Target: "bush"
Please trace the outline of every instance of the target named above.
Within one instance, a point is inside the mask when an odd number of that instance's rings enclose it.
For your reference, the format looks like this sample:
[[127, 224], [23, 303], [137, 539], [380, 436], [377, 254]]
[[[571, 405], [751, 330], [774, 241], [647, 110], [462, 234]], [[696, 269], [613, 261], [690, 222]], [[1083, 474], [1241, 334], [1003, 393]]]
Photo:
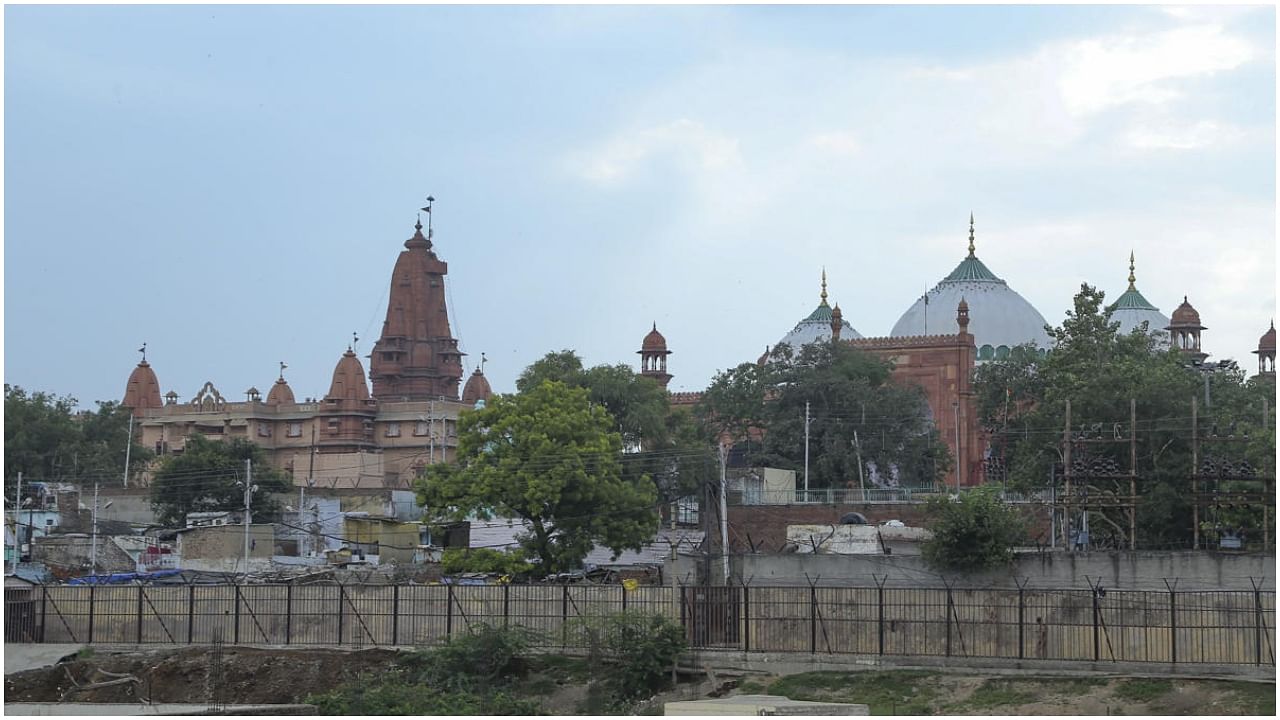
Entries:
[[606, 681], [617, 700], [628, 701], [663, 688], [667, 684], [672, 666], [687, 646], [683, 628], [665, 616], [633, 612], [623, 613], [597, 618], [585, 618], [578, 622], [576, 633], [595, 659], [607, 659], [612, 666], [606, 676]]
[[489, 573], [513, 576], [527, 574], [533, 570], [533, 566], [518, 553], [503, 552], [489, 548], [468, 549], [464, 548], [449, 548], [442, 553], [441, 568], [445, 574], [472, 573]]
[[932, 537], [923, 544], [922, 553], [926, 562], [934, 568], [958, 572], [976, 572], [994, 568], [1011, 563], [1013, 558], [1012, 548], [1025, 540], [1025, 524], [1019, 514], [1000, 500], [995, 487], [982, 487], [960, 493], [957, 501], [946, 498], [931, 498], [927, 507], [931, 522]]

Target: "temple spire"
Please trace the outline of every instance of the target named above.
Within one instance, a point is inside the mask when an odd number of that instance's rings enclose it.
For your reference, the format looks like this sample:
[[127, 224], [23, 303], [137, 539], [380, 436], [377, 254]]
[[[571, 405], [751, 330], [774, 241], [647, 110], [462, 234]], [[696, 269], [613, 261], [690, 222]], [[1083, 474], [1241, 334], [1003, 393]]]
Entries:
[[827, 299], [828, 297], [827, 288], [827, 280], [825, 271], [825, 267], [822, 268], [821, 281], [820, 303], [823, 307], [828, 305]]
[[975, 257], [975, 244], [974, 221], [973, 213], [971, 211], [970, 219], [969, 238], [968, 251], [969, 257]]
[[1135, 268], [1133, 251], [1131, 250], [1129, 269], [1129, 275], [1128, 279], [1129, 285], [1129, 290], [1136, 290], [1135, 282], [1137, 281], [1134, 272]]

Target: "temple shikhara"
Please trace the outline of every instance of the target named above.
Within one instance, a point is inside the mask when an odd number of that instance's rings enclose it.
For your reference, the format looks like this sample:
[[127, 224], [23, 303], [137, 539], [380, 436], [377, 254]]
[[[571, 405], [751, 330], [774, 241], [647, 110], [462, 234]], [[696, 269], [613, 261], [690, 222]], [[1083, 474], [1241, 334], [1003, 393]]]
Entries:
[[[463, 385], [463, 354], [451, 330], [445, 285], [449, 266], [436, 253], [428, 206], [428, 228], [416, 223], [392, 269], [386, 316], [365, 368], [353, 342], [336, 360], [328, 392], [321, 398], [299, 402], [285, 377], [285, 363], [264, 398], [256, 387], [245, 391], [245, 401], [228, 401], [211, 381], [183, 403], [175, 390], [161, 395], [161, 384], [145, 353], [128, 378], [123, 403], [133, 411], [142, 442], [160, 455], [181, 453], [190, 436], [249, 439], [265, 448], [272, 463], [291, 474], [296, 485], [326, 488], [409, 488], [414, 477], [428, 464], [453, 460], [456, 444], [456, 421], [461, 410], [482, 405], [493, 393], [480, 362]], [[944, 482], [953, 487], [981, 484], [991, 453], [978, 419], [971, 382], [976, 365], [1007, 357], [1013, 348], [1031, 343], [1039, 354], [1053, 351], [1044, 316], [977, 257], [974, 223], [970, 216], [967, 255], [927, 293], [908, 306], [886, 336], [864, 335], [855, 328], [858, 319], [846, 317], [839, 304], [829, 304], [826, 270], [822, 271], [818, 306], [775, 343], [797, 347], [816, 342], [841, 342], [893, 362], [893, 381], [923, 389], [934, 426], [957, 460]], [[1200, 315], [1185, 298], [1168, 318], [1137, 290], [1133, 253], [1129, 256], [1128, 287], [1109, 308], [1122, 333], [1144, 328], [1184, 354], [1191, 365], [1206, 366]], [[667, 364], [672, 352], [655, 322], [638, 349], [640, 374], [667, 388], [674, 377]], [[1257, 352], [1260, 374], [1275, 373], [1275, 331], [1273, 325], [1260, 340]], [[700, 399], [700, 392], [671, 392], [672, 405], [693, 405]], [[743, 361], [725, 358], [726, 367]], [[757, 362], [767, 362], [768, 350]]]
[[123, 404], [133, 410], [144, 444], [160, 454], [181, 453], [186, 439], [196, 433], [211, 437], [246, 437], [265, 448], [273, 464], [291, 473], [296, 484], [327, 488], [409, 488], [413, 478], [428, 464], [452, 460], [455, 447], [458, 410], [485, 402], [493, 393], [480, 367], [470, 376], [459, 399], [463, 355], [450, 329], [444, 284], [448, 266], [434, 252], [432, 228], [425, 234], [419, 221], [396, 261], [392, 275], [385, 323], [371, 354], [368, 381], [361, 359], [350, 345], [337, 360], [328, 392], [316, 401], [298, 402], [284, 375], [285, 365], [264, 399], [256, 388], [248, 389], [245, 402], [228, 401], [210, 381], [187, 402], [180, 402], [176, 391], [162, 397], [156, 373], [144, 357], [129, 377]]

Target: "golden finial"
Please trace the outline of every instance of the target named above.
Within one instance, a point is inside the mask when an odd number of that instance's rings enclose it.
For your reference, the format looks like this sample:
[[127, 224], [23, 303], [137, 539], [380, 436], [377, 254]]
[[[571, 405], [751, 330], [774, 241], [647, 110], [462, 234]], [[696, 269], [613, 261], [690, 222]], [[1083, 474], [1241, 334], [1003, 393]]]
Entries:
[[970, 257], [973, 257], [975, 253], [974, 230], [974, 217], [971, 211], [970, 220], [969, 239], [968, 252]]
[[1129, 290], [1136, 290], [1135, 282], [1136, 280], [1134, 273], [1135, 266], [1134, 261], [1134, 254], [1131, 249], [1128, 283], [1129, 281]]
[[820, 292], [821, 305], [826, 306], [828, 297], [827, 290], [827, 282], [825, 270], [823, 266], [821, 280], [821, 294]]

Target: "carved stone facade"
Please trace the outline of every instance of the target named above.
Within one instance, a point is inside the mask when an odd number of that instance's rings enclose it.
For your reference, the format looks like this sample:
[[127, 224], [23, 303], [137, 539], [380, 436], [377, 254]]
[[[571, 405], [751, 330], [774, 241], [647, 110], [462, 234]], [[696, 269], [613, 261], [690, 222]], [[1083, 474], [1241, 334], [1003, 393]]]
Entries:
[[393, 275], [390, 301], [384, 331], [372, 354], [373, 394], [369, 389], [363, 364], [350, 346], [335, 365], [328, 393], [320, 400], [297, 401], [282, 371], [265, 398], [251, 387], [244, 402], [228, 401], [212, 382], [207, 382], [187, 403], [180, 403], [176, 391], [167, 392], [161, 405], [160, 384], [145, 357], [130, 375], [123, 402], [139, 418], [134, 430], [143, 445], [154, 449], [159, 456], [181, 453], [190, 437], [198, 434], [210, 439], [245, 438], [263, 447], [274, 466], [291, 474], [296, 485], [329, 488], [408, 488], [419, 471], [428, 464], [453, 460], [456, 447], [456, 419], [464, 404], [457, 399], [462, 355], [449, 329], [443, 279], [448, 267], [437, 259], [419, 224], [397, 261]]

